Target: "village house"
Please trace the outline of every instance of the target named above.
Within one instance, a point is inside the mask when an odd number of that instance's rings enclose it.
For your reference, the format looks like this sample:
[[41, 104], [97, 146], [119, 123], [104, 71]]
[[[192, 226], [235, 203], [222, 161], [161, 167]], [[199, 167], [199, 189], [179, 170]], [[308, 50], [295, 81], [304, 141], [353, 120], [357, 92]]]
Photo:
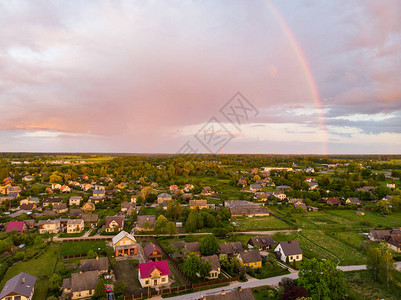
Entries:
[[124, 225], [124, 217], [122, 216], [107, 216], [105, 219], [105, 231], [108, 232], [117, 232], [123, 229]]
[[69, 204], [70, 206], [77, 205], [75, 206], [80, 206], [81, 201], [83, 200], [82, 196], [71, 196], [69, 199]]
[[52, 220], [48, 219], [50, 220], [40, 220], [38, 223], [39, 233], [42, 234], [47, 233], [51, 233], [55, 234], [59, 233], [61, 228], [60, 221], [61, 220]]
[[135, 230], [142, 231], [149, 231], [154, 230], [155, 224], [155, 216], [153, 215], [140, 215], [142, 216], [137, 216], [137, 223], [135, 229]]
[[62, 199], [59, 197], [53, 197], [51, 198], [45, 198], [43, 201], [43, 205], [44, 207], [48, 207], [48, 206], [60, 203], [62, 203]]
[[307, 205], [301, 201], [299, 200], [294, 203], [294, 208], [296, 211], [301, 210], [305, 212], [308, 211]]
[[86, 213], [93, 212], [95, 209], [95, 204], [89, 200], [88, 202], [84, 204], [82, 208], [84, 212], [88, 212]]
[[259, 236], [255, 237], [251, 237], [248, 242], [247, 244], [252, 247], [257, 247], [259, 251], [264, 251], [272, 249], [272, 248], [276, 243], [271, 236]]
[[22, 272], [8, 280], [5, 284], [0, 294], [0, 300], [31, 300], [33, 296], [35, 284], [38, 278], [32, 275]]
[[25, 221], [10, 221], [7, 225], [6, 232], [9, 232], [14, 230], [20, 233], [26, 233], [27, 227], [24, 222]]
[[215, 193], [211, 188], [210, 186], [207, 186], [203, 187], [203, 188], [201, 192], [201, 195], [206, 196], [210, 196], [214, 194]]
[[105, 197], [105, 190], [103, 189], [97, 189], [93, 190], [93, 197], [96, 198], [100, 198]]
[[81, 189], [84, 191], [88, 191], [88, 190], [92, 189], [93, 185], [88, 183], [85, 183], [81, 185]]
[[230, 243], [223, 243], [219, 244], [219, 254], [224, 254], [231, 258], [237, 255], [244, 250], [243, 249], [241, 242], [232, 242]]
[[20, 200], [20, 205], [25, 204], [36, 204], [34, 205], [38, 206], [40, 202], [40, 199], [37, 197], [32, 197], [30, 196], [24, 199]]
[[399, 235], [392, 235], [387, 239], [387, 243], [388, 247], [397, 252], [401, 252], [401, 236]]
[[71, 192], [71, 188], [70, 187], [66, 185], [62, 185], [60, 188], [60, 192], [63, 193], [69, 193]]
[[297, 261], [301, 261], [303, 258], [303, 253], [299, 244], [297, 240], [292, 240], [294, 241], [288, 241], [280, 242], [276, 248], [275, 247], [274, 251], [276, 254], [283, 262], [287, 262], [288, 258], [288, 262]]
[[395, 189], [396, 185], [395, 183], [388, 183], [387, 182], [386, 187], [391, 189]]
[[239, 185], [243, 187], [246, 187], [247, 186], [247, 182], [243, 177], [239, 179], [237, 183]]
[[164, 193], [162, 193], [158, 195], [157, 198], [157, 202], [158, 204], [162, 204], [165, 200], [166, 201], [172, 200], [172, 196], [170, 194]]
[[57, 203], [53, 205], [53, 209], [52, 210], [59, 214], [63, 213], [68, 211], [68, 208], [66, 203]]
[[132, 214], [135, 209], [136, 211], [136, 204], [132, 202], [122, 202], [121, 205], [121, 212], [127, 214]]
[[84, 213], [84, 211], [80, 208], [76, 208], [74, 209], [70, 209], [68, 216], [71, 217], [71, 216], [78, 217], [82, 216]]
[[147, 287], [156, 288], [161, 287], [159, 286], [169, 285], [169, 276], [170, 272], [168, 263], [167, 259], [162, 261], [158, 261], [156, 262], [150, 261], [146, 263], [139, 264], [138, 280], [143, 288]]
[[84, 223], [83, 219], [69, 219], [67, 222], [67, 233], [79, 233], [83, 231], [84, 229]]
[[31, 211], [37, 208], [36, 204], [35, 203], [31, 203], [29, 204], [23, 204], [19, 206], [19, 208], [20, 210]]
[[93, 271], [97, 271], [99, 276], [108, 272], [109, 266], [109, 264], [108, 257], [97, 257], [93, 259], [91, 259], [81, 260], [80, 265], [80, 269], [82, 272]]
[[311, 190], [315, 190], [319, 188], [319, 186], [317, 182], [310, 182], [309, 185], [309, 189]]
[[36, 220], [30, 219], [28, 220], [24, 220], [25, 226], [26, 224], [27, 229], [34, 229], [37, 225], [35, 221]]
[[287, 198], [286, 194], [282, 192], [273, 192], [273, 196], [281, 200], [283, 200]]
[[187, 253], [192, 253], [199, 256], [201, 254], [200, 243], [197, 241], [193, 242], [191, 242], [185, 243], [184, 247], [184, 251]]
[[237, 257], [241, 262], [244, 266], [250, 267], [256, 269], [262, 267], [262, 259], [260, 254], [258, 250], [253, 250], [249, 251], [246, 251], [248, 252], [243, 251], [238, 254]]
[[96, 214], [82, 214], [81, 218], [85, 221], [84, 222], [85, 226], [89, 227], [93, 227], [98, 225], [98, 215]]
[[261, 191], [262, 187], [261, 184], [251, 184], [250, 187], [250, 191], [254, 193], [254, 192]]
[[51, 189], [54, 190], [60, 190], [61, 186], [61, 184], [57, 183], [52, 183]]
[[194, 189], [194, 185], [190, 184], [185, 184], [183, 188], [184, 192], [188, 193], [189, 191], [190, 193], [190, 190]]
[[345, 202], [346, 205], [354, 204], [357, 205], [361, 205], [361, 201], [357, 198], [355, 197], [353, 198], [348, 198]]
[[116, 257], [121, 256], [127, 256], [136, 255], [137, 253], [137, 243], [135, 238], [130, 234], [123, 230], [118, 234], [112, 238], [112, 242], [113, 248]]
[[198, 207], [199, 211], [201, 209], [208, 209], [208, 205], [207, 200], [190, 200], [189, 203], [190, 209], [197, 209]]
[[178, 189], [178, 186], [176, 185], [170, 185], [169, 189], [171, 190], [169, 191], [173, 191]]
[[286, 185], [279, 185], [281, 186], [276, 186], [276, 190], [279, 191], [283, 192], [291, 190], [291, 187]]
[[384, 242], [388, 240], [391, 236], [401, 236], [401, 230], [399, 229], [394, 229], [390, 230], [371, 230], [369, 234], [368, 233], [368, 238], [373, 242]]
[[14, 193], [18, 193], [18, 195], [19, 197], [19, 193], [22, 191], [21, 187], [17, 186], [8, 186], [7, 189], [7, 194]]
[[336, 206], [341, 206], [341, 200], [339, 198], [333, 197], [331, 198], [327, 198], [323, 200], [325, 200], [327, 205]]
[[98, 271], [90, 271], [88, 272], [72, 273], [71, 278], [67, 278], [63, 280], [63, 289], [64, 293], [71, 296], [71, 299], [78, 299], [89, 298], [93, 296], [96, 285], [98, 281]]
[[151, 242], [149, 242], [143, 249], [146, 261], [161, 261], [162, 259], [163, 254], [159, 247], [154, 244]]
[[217, 255], [216, 254], [209, 256], [205, 256], [201, 257], [201, 262], [206, 261], [210, 262], [212, 266], [212, 268], [209, 273], [208, 279], [218, 279], [219, 276], [221, 272], [221, 268], [219, 260]]
[[264, 201], [264, 202], [268, 200], [268, 194], [266, 192], [262, 192], [258, 191], [260, 192], [255, 192], [254, 195], [254, 199], [260, 201]]

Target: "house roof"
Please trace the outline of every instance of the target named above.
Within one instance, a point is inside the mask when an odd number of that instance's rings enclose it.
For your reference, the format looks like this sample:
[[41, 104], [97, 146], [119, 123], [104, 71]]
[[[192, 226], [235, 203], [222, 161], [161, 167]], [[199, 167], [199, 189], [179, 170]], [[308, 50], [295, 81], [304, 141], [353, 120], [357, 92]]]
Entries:
[[183, 241], [172, 241], [171, 243], [175, 248], [180, 249], [184, 248], [185, 246], [185, 242]]
[[62, 201], [63, 200], [59, 197], [55, 197], [51, 198], [44, 198], [43, 202], [46, 203], [61, 203]]
[[207, 206], [207, 200], [190, 200], [189, 203], [190, 206]]
[[47, 224], [55, 224], [60, 223], [60, 220], [52, 220], [48, 219], [50, 220], [39, 220], [38, 224], [39, 226]]
[[294, 241], [287, 241], [281, 242], [278, 244], [282, 246], [281, 247], [285, 256], [292, 255], [301, 254], [303, 253], [301, 248], [297, 240], [292, 240]]
[[56, 210], [62, 210], [67, 208], [67, 204], [65, 203], [56, 203], [53, 205], [53, 209]]
[[164, 260], [160, 261], [155, 261], [157, 262], [150, 261], [146, 263], [139, 264], [139, 269], [140, 277], [143, 278], [149, 278], [151, 273], [156, 269], [160, 271], [161, 275], [169, 275], [170, 273], [169, 265], [167, 260]]
[[228, 200], [224, 202], [226, 208], [227, 207], [258, 207], [258, 204], [249, 201], [241, 200]]
[[224, 293], [226, 294], [220, 294], [222, 293], [212, 295], [208, 295], [204, 298], [207, 300], [254, 300], [255, 298], [253, 295], [252, 290], [249, 288], [241, 290], [235, 289], [233, 289], [229, 292]]
[[252, 189], [261, 189], [261, 184], [251, 184], [250, 187]]
[[119, 242], [119, 241], [125, 237], [126, 237], [132, 240], [136, 243], [136, 239], [130, 234], [123, 230], [124, 231], [122, 231], [112, 238], [112, 241], [113, 245], [114, 245]]
[[162, 252], [159, 247], [154, 244], [151, 242], [149, 242], [143, 249], [144, 253], [146, 256], [147, 257], [148, 257], [154, 253], [152, 252], [156, 252], [155, 251], [159, 254], [162, 254]]
[[34, 276], [29, 274], [22, 272], [7, 281], [0, 294], [0, 299], [4, 298], [11, 293], [16, 293], [20, 295], [22, 295], [26, 297], [30, 297], [36, 281], [38, 279]]
[[394, 235], [390, 236], [387, 242], [388, 243], [398, 248], [401, 248], [401, 236]]
[[30, 211], [30, 210], [34, 209], [35, 205], [34, 203], [30, 203], [28, 204], [21, 204], [19, 208], [21, 209], [19, 210], [26, 210]]
[[106, 192], [102, 189], [97, 189], [93, 191], [93, 195], [101, 195], [105, 193]]
[[354, 197], [355, 198], [348, 198], [347, 200], [351, 202], [352, 203], [361, 203], [361, 202], [358, 198]]
[[12, 230], [16, 230], [20, 232], [23, 230], [25, 224], [24, 221], [10, 221], [7, 226], [6, 231], [7, 232]]
[[241, 252], [243, 249], [241, 242], [234, 242], [230, 243], [225, 243], [219, 244], [220, 252], [220, 253], [225, 254], [232, 254]]
[[80, 208], [76, 208], [78, 209], [70, 209], [69, 215], [72, 216], [78, 216], [83, 215], [83, 210]]
[[218, 257], [215, 253], [214, 255], [208, 256], [203, 256], [201, 259], [201, 261], [209, 261], [212, 265], [212, 269], [214, 270], [218, 270], [219, 267], [220, 269], [220, 265]]
[[194, 242], [185, 243], [185, 249], [190, 252], [200, 252], [200, 243], [196, 241]]
[[83, 219], [70, 219], [67, 221], [67, 225], [79, 225], [83, 223], [84, 222]]
[[82, 214], [82, 218], [84, 221], [85, 222], [97, 222], [98, 220], [98, 215], [96, 214]]
[[96, 285], [98, 281], [98, 271], [87, 271], [89, 272], [77, 273], [72, 273], [71, 276], [71, 291], [74, 292], [83, 291], [88, 290], [95, 289]]
[[259, 261], [263, 260], [262, 259], [258, 250], [252, 250], [247, 252], [243, 251], [239, 253], [239, 254], [241, 258], [244, 263], [249, 263]]
[[155, 226], [155, 216], [153, 215], [140, 215], [142, 216], [137, 216], [137, 224], [139, 228], [143, 228], [146, 222], [148, 222], [149, 226], [149, 228], [151, 228]]
[[85, 260], [81, 260], [81, 268], [80, 266], [81, 271], [101, 271], [105, 270], [107, 271], [109, 266], [108, 259], [107, 257], [103, 257], [101, 258], [89, 259]]
[[106, 227], [109, 227], [111, 222], [114, 221], [117, 223], [119, 228], [121, 228], [123, 227], [124, 217], [122, 216], [107, 216], [105, 219], [106, 223]]
[[269, 211], [266, 207], [258, 206], [252, 206], [248, 207], [244, 206], [245, 207], [230, 207], [229, 209], [231, 214], [234, 215], [243, 215], [262, 214], [268, 214], [269, 212]]
[[251, 237], [248, 243], [251, 242], [254, 246], [261, 247], [271, 246], [275, 244], [276, 243], [271, 236], [259, 236], [255, 237]]
[[167, 198], [171, 198], [172, 196], [170, 194], [166, 193], [162, 193], [157, 196], [158, 197]]

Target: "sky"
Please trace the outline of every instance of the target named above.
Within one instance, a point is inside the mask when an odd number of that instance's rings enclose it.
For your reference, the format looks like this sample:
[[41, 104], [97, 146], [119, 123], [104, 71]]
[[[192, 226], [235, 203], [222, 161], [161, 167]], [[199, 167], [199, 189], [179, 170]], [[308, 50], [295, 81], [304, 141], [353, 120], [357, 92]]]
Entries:
[[27, 1], [0, 0], [0, 152], [113, 152], [136, 153], [242, 153], [291, 154], [401, 154], [401, 3], [397, 0], [344, 0], [264, 1], [260, 0], [122, 1]]

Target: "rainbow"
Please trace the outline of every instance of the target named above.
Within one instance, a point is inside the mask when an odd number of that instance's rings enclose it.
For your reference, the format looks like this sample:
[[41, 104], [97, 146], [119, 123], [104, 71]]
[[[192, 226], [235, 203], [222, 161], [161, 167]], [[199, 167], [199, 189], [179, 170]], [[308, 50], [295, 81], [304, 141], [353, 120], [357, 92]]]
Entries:
[[328, 140], [326, 126], [321, 102], [318, 89], [310, 68], [308, 64], [307, 60], [297, 40], [292, 32], [290, 28], [280, 13], [272, 3], [268, 0], [266, 2], [272, 14], [278, 22], [290, 44], [303, 70], [313, 98], [315, 106], [319, 113], [319, 117], [320, 125], [322, 132], [323, 148], [323, 152], [326, 156], [329, 152], [328, 145]]

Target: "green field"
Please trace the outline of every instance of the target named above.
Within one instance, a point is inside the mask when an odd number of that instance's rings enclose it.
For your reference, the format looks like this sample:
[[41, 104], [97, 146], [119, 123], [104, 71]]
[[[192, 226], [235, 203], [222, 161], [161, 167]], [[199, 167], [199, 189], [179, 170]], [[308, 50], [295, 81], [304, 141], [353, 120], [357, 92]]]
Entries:
[[41, 300], [46, 299], [47, 294], [49, 285], [48, 280], [38, 280], [35, 285], [35, 289], [34, 293], [33, 298], [32, 300]]
[[101, 251], [106, 248], [106, 246], [105, 241], [80, 241], [76, 242], [66, 242], [62, 243], [60, 252], [62, 256], [66, 256], [83, 254], [87, 254], [90, 250], [94, 250], [92, 251], [97, 252]]
[[[0, 284], [0, 289], [2, 289], [6, 282], [11, 278], [17, 275], [21, 272], [25, 272], [29, 274], [33, 275], [41, 279], [47, 279], [53, 274], [57, 260], [58, 260], [60, 248], [59, 245], [53, 245], [47, 247], [42, 254], [41, 253], [38, 257], [26, 262], [20, 262], [14, 265], [9, 268]], [[43, 290], [45, 288], [42, 286]]]
[[264, 217], [238, 217], [232, 218], [232, 221], [236, 223], [236, 230], [241, 231], [260, 231], [264, 230], [287, 229], [291, 229], [291, 226], [285, 223], [279, 219], [273, 216], [266, 216]]

